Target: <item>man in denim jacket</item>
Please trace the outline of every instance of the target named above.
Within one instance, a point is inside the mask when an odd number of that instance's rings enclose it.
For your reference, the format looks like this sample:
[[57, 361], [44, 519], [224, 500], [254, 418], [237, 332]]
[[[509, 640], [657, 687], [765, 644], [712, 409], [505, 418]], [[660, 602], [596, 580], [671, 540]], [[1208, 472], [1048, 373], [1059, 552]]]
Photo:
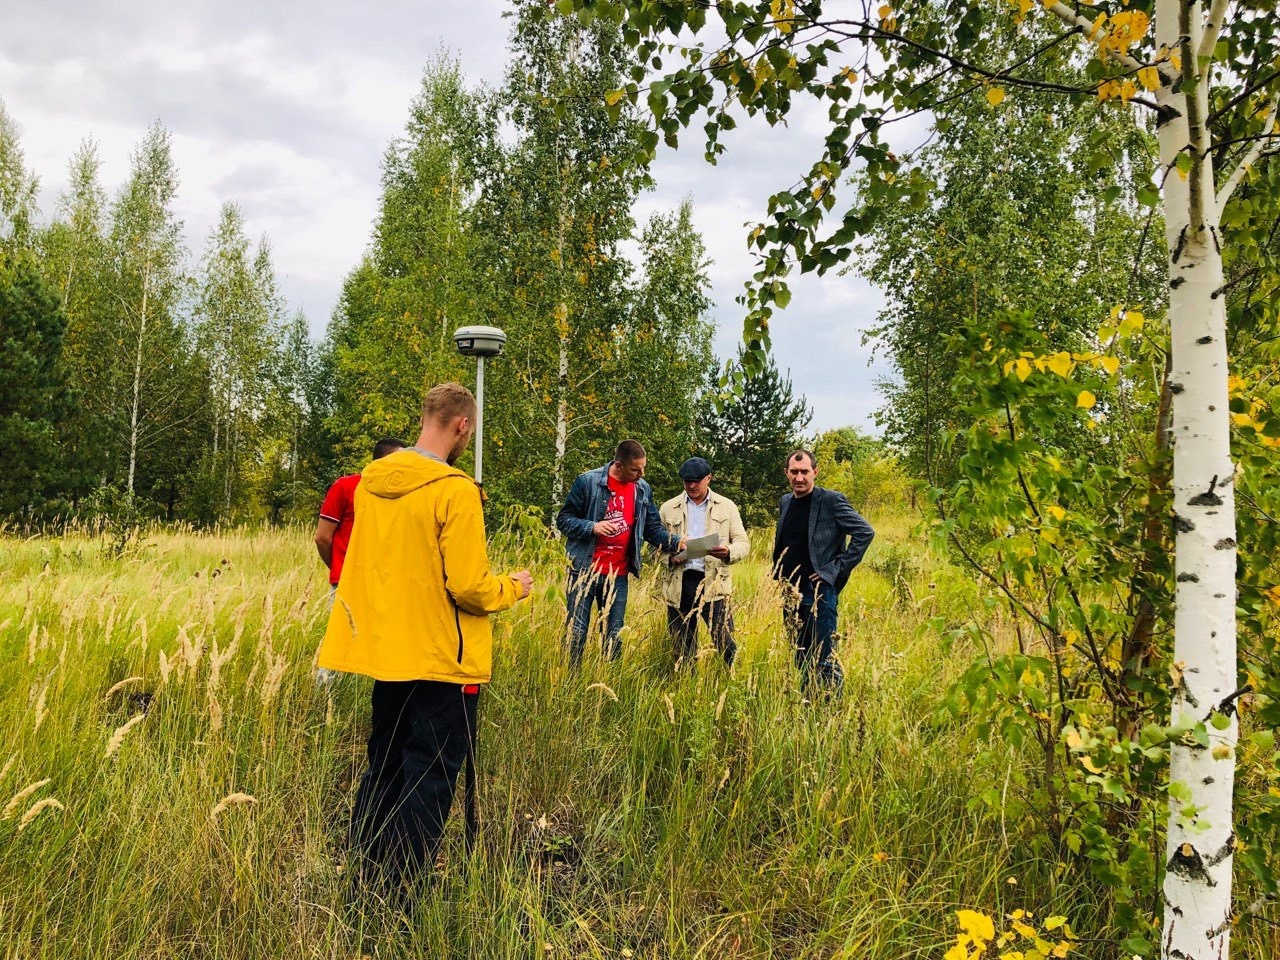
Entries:
[[669, 552], [677, 552], [684, 545], [680, 537], [667, 533], [661, 522], [649, 486], [643, 478], [648, 457], [642, 445], [634, 440], [621, 441], [611, 463], [577, 476], [556, 519], [557, 528], [565, 535], [570, 568], [567, 590], [567, 620], [570, 668], [576, 668], [580, 663], [593, 612], [597, 605], [606, 616], [603, 650], [608, 659], [617, 659], [621, 653], [620, 634], [625, 616], [629, 576], [641, 572], [641, 540]]

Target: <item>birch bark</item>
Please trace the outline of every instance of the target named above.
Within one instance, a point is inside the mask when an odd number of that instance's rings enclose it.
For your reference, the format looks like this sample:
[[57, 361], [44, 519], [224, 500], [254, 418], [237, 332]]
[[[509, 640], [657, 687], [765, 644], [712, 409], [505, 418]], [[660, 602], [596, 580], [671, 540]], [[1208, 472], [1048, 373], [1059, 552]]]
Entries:
[[1185, 79], [1179, 84], [1161, 84], [1157, 102], [1169, 109], [1157, 130], [1164, 180], [1164, 209], [1169, 257], [1173, 411], [1173, 480], [1176, 538], [1176, 591], [1172, 723], [1177, 728], [1204, 724], [1208, 739], [1189, 736], [1171, 746], [1169, 815], [1162, 952], [1165, 957], [1192, 960], [1227, 957], [1229, 949], [1233, 855], [1232, 798], [1237, 721], [1233, 707], [1236, 676], [1234, 465], [1231, 461], [1225, 302], [1211, 146], [1207, 128], [1208, 84], [1199, 56], [1204, 12], [1198, 1], [1158, 0], [1155, 19], [1157, 45], [1179, 52]]

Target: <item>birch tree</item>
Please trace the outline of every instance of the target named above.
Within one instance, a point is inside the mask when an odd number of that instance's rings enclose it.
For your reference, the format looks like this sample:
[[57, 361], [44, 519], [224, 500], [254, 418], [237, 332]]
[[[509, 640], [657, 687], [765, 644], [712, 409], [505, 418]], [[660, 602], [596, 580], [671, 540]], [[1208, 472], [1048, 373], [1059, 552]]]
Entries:
[[221, 516], [231, 515], [233, 495], [243, 490], [243, 463], [255, 460], [258, 420], [263, 416], [270, 373], [269, 366], [274, 340], [274, 282], [265, 248], [254, 258], [238, 205], [227, 202], [222, 207], [218, 224], [212, 229], [203, 259], [197, 308], [197, 338], [208, 369], [214, 404], [209, 412], [213, 440], [208, 459], [209, 469], [216, 482]]
[[363, 462], [371, 442], [379, 436], [408, 435], [414, 428], [424, 380], [462, 379], [468, 370], [451, 341], [457, 327], [491, 322], [482, 309], [486, 269], [477, 256], [473, 217], [479, 167], [493, 153], [494, 130], [482, 107], [484, 95], [467, 89], [457, 62], [442, 56], [427, 64], [403, 134], [389, 145], [383, 160], [381, 201], [370, 250], [347, 277], [329, 332], [333, 373], [334, 408], [329, 418], [341, 461], [351, 467]]
[[[913, 1], [833, 7], [818, 0], [766, 0], [697, 5], [665, 0], [557, 0], [559, 11], [618, 21], [646, 64], [674, 60], [678, 66], [645, 86], [655, 126], [650, 145], [662, 136], [672, 147], [695, 117], [706, 117], [706, 153], [714, 160], [738, 110], [779, 124], [802, 97], [825, 104], [830, 125], [819, 155], [798, 181], [769, 198], [768, 215], [748, 236], [760, 264], [748, 291], [744, 336], [755, 349], [767, 347], [772, 316], [791, 297], [786, 278], [792, 270], [823, 272], [848, 261], [851, 243], [871, 226], [884, 203], [924, 202], [930, 185], [906, 154], [885, 139], [893, 124], [937, 107], [941, 79], [960, 77], [995, 109], [1023, 89], [1049, 90], [1070, 98], [1092, 97], [1151, 113], [1159, 146], [1159, 175], [1147, 198], [1163, 212], [1167, 254], [1171, 363], [1174, 526], [1176, 530], [1175, 685], [1170, 729], [1186, 733], [1172, 741], [1162, 948], [1165, 957], [1203, 958], [1227, 956], [1232, 919], [1232, 788], [1238, 728], [1235, 599], [1235, 466], [1231, 461], [1225, 296], [1231, 288], [1222, 263], [1232, 238], [1277, 216], [1276, 180], [1262, 172], [1277, 140], [1280, 45], [1272, 16], [1221, 0], [1123, 0], [1073, 8], [1063, 3], [1020, 0], [1001, 11], [970, 0], [945, 6]], [[1002, 16], [1051, 25], [1052, 37], [1025, 58], [1003, 61], [990, 38], [991, 20]], [[1065, 56], [1088, 57], [1087, 82], [1072, 85], [1045, 78], [1045, 64]], [[639, 102], [647, 71], [638, 67], [629, 83], [607, 96], [617, 104]], [[836, 210], [848, 172], [860, 166], [869, 189]], [[1239, 190], [1258, 190], [1247, 209], [1231, 205]], [[1121, 324], [1132, 305], [1118, 304]]]
[[183, 270], [184, 254], [181, 242], [181, 224], [171, 211], [178, 184], [168, 132], [157, 123], [151, 127], [133, 155], [130, 176], [112, 207], [109, 240], [115, 314], [114, 337], [104, 345], [103, 362], [116, 365], [125, 374], [122, 395], [113, 396], [113, 407], [123, 422], [118, 425], [124, 463], [124, 491], [131, 500], [134, 495], [140, 459], [186, 421], [190, 411], [182, 411], [183, 391], [189, 385], [173, 374], [185, 361], [184, 331], [179, 311], [187, 280]]
[[29, 245], [36, 209], [36, 195], [38, 180], [26, 167], [17, 124], [7, 111], [4, 102], [0, 99], [0, 248], [15, 249]]
[[82, 143], [68, 164], [69, 185], [59, 198], [54, 221], [40, 235], [41, 265], [48, 283], [57, 291], [68, 322], [62, 361], [78, 396], [61, 428], [66, 452], [67, 493], [74, 499], [100, 485], [110, 473], [110, 460], [116, 452], [111, 425], [121, 396], [115, 388], [122, 375], [114, 363], [104, 363], [104, 345], [117, 342], [117, 306], [112, 297], [111, 266], [107, 242], [108, 196], [101, 182], [101, 162], [96, 143], [89, 138]]
[[494, 439], [522, 436], [522, 446], [540, 448], [540, 466], [523, 482], [536, 484], [538, 475], [551, 477], [544, 502], [559, 506], [573, 472], [604, 451], [590, 453], [614, 412], [601, 399], [611, 373], [615, 372], [613, 335], [624, 327], [630, 265], [619, 247], [634, 231], [631, 207], [645, 175], [627, 162], [635, 151], [634, 124], [611, 122], [603, 96], [620, 81], [631, 53], [621, 46], [618, 30], [605, 23], [582, 26], [567, 20], [547, 21], [538, 4], [526, 2], [516, 6], [507, 79], [501, 96], [504, 115], [517, 131], [503, 163], [488, 170], [480, 211], [498, 281], [494, 296], [521, 320], [506, 350], [521, 380], [520, 414], [494, 420]]

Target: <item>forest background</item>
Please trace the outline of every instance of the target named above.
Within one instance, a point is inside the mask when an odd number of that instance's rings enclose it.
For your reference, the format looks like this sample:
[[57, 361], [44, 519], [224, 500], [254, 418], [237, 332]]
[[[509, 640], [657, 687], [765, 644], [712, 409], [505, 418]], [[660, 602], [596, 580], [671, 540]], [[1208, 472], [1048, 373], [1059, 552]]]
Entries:
[[[647, 444], [658, 489], [676, 489], [675, 466], [695, 452], [716, 462], [722, 487], [758, 517], [771, 510], [778, 484], [766, 478], [810, 423], [810, 410], [784, 374], [769, 369], [728, 405], [711, 403], [730, 358], [712, 356], [706, 252], [685, 204], [637, 224], [631, 211], [650, 177], [634, 160], [639, 124], [612, 121], [602, 95], [620, 81], [627, 55], [615, 36], [551, 37], [525, 12], [516, 25], [506, 81], [500, 89], [466, 86], [457, 62], [444, 55], [427, 65], [402, 136], [387, 146], [372, 244], [347, 277], [323, 340], [312, 340], [309, 321], [280, 294], [269, 237], [249, 238], [240, 206], [228, 198], [201, 251], [189, 252], [173, 204], [180, 184], [169, 133], [158, 121], [133, 151], [128, 180], [113, 192], [101, 182], [98, 146], [87, 138], [69, 164], [68, 186], [46, 221], [35, 207], [37, 175], [24, 165], [17, 119], [0, 113], [1, 209], [7, 282], [27, 288], [12, 324], [14, 349], [0, 375], [15, 386], [6, 418], [18, 458], [0, 488], [0, 512], [25, 524], [128, 514], [201, 525], [310, 518], [332, 478], [361, 468], [375, 439], [386, 434], [412, 440], [423, 382], [474, 378], [474, 364], [457, 356], [450, 337], [455, 328], [482, 322], [502, 326], [511, 336], [506, 356], [491, 364], [487, 403], [488, 489], [498, 511], [531, 509], [545, 519], [577, 472], [605, 461], [619, 438], [635, 435]], [[880, 458], [885, 449], [857, 436], [859, 449]]]
[[[423, 382], [472, 376], [448, 338], [455, 326], [496, 322], [511, 338], [489, 381], [486, 459], [495, 520], [536, 540], [573, 474], [605, 461], [616, 438], [636, 434], [648, 444], [655, 487], [675, 492], [674, 467], [690, 452], [706, 455], [755, 523], [770, 517], [780, 455], [806, 433], [807, 407], [783, 375], [745, 354], [723, 361], [708, 354], [706, 257], [685, 206], [636, 224], [630, 214], [659, 136], [620, 93], [643, 66], [610, 20], [548, 20], [539, 3], [516, 7], [507, 80], [498, 91], [468, 87], [448, 57], [429, 64], [403, 136], [387, 148], [374, 242], [350, 275], [321, 344], [278, 294], [267, 240], [252, 243], [232, 202], [193, 267], [171, 208], [177, 182], [167, 132], [158, 124], [136, 148], [128, 181], [110, 195], [91, 142], [71, 161], [71, 185], [51, 219], [41, 220], [12, 119], [0, 115], [0, 284], [5, 329], [0, 368], [0, 430], [9, 468], [0, 480], [0, 507], [16, 526], [55, 529], [69, 520], [100, 520], [122, 531], [146, 517], [210, 525], [309, 518], [328, 481], [363, 464], [370, 441], [383, 433], [412, 437]], [[1030, 758], [1001, 789], [977, 797], [1001, 822], [1021, 825], [1029, 849], [1107, 891], [1106, 942], [1140, 954], [1154, 949], [1160, 901], [1170, 745], [1205, 734], [1166, 723], [1180, 668], [1170, 652], [1173, 578], [1169, 499], [1167, 291], [1153, 123], [1104, 96], [1051, 97], [1048, 91], [1004, 89], [960, 77], [934, 110], [933, 136], [912, 151], [912, 174], [826, 269], [847, 264], [884, 288], [888, 303], [874, 338], [898, 369], [880, 414], [881, 439], [835, 430], [814, 439], [826, 484], [842, 489], [868, 514], [918, 512], [947, 556], [981, 585], [970, 609], [927, 624], [931, 637], [978, 652], [939, 706]], [[1266, 916], [1274, 901], [1280, 771], [1276, 765], [1277, 437], [1276, 231], [1256, 225], [1276, 173], [1261, 163], [1227, 210], [1232, 426], [1238, 502], [1241, 748], [1236, 759], [1241, 917]], [[1012, 8], [988, 21], [992, 45], [1014, 59], [1051, 43]], [[1088, 88], [1087, 65], [1064, 54], [1048, 63], [1052, 83]], [[890, 183], [883, 166], [855, 166], [846, 186], [873, 198]], [[899, 584], [909, 555], [872, 557]], [[762, 57], [753, 85], [791, 67]], [[1224, 109], [1238, 93], [1216, 91]]]

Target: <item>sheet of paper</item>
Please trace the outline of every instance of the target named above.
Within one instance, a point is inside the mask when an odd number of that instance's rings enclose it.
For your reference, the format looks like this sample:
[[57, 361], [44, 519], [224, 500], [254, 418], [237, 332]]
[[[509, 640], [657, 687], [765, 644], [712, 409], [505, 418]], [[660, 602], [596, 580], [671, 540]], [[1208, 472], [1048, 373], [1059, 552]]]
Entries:
[[712, 533], [705, 536], [686, 540], [685, 548], [688, 559], [700, 559], [706, 556], [709, 550], [720, 546], [720, 534]]

